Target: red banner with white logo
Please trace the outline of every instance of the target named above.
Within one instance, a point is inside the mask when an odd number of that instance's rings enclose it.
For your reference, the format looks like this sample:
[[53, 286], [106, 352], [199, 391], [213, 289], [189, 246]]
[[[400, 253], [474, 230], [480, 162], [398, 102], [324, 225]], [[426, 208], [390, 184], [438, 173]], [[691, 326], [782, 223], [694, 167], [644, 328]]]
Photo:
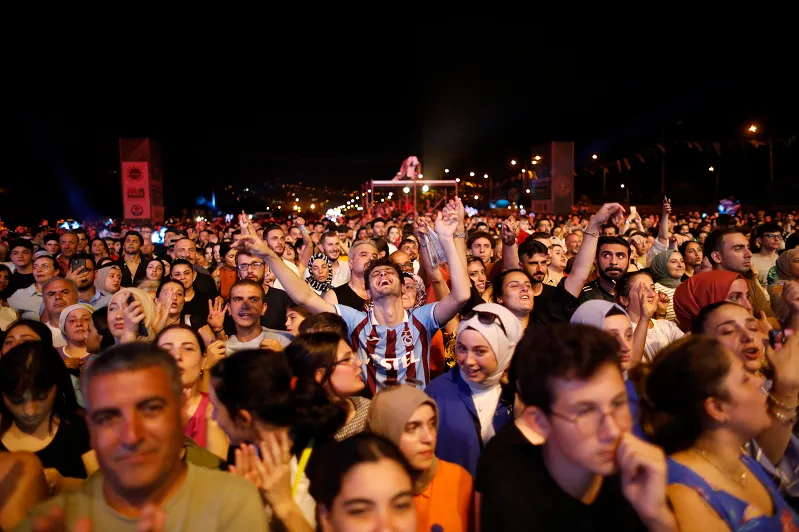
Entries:
[[151, 219], [151, 214], [150, 181], [149, 176], [149, 163], [145, 162], [125, 162], [121, 162], [122, 177], [123, 205], [124, 219]]

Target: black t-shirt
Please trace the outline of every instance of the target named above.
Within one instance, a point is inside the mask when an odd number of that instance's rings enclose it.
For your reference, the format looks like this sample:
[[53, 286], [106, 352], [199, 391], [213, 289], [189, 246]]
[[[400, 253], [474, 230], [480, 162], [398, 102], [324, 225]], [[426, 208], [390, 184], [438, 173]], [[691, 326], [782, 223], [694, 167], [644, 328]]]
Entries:
[[563, 322], [569, 322], [578, 305], [578, 299], [566, 290], [563, 280], [557, 287], [551, 287], [550, 296], [542, 304], [539, 297], [534, 298], [534, 307], [527, 330], [532, 331], [539, 327], [552, 323]]
[[554, 295], [558, 288], [547, 284], [542, 284], [542, 292], [534, 297], [534, 307], [542, 306], [546, 306], [551, 299]]
[[[77, 478], [82, 479], [87, 478], [87, 472], [81, 457], [91, 450], [88, 428], [83, 416], [77, 414], [60, 421], [53, 440], [44, 448], [35, 453], [42, 463], [44, 468], [55, 468], [64, 477]], [[6, 447], [0, 441], [0, 451], [7, 451]]]
[[348, 283], [337, 287], [333, 288], [339, 304], [345, 305], [360, 311], [364, 311], [366, 303], [366, 300], [362, 298], [352, 290]]
[[6, 293], [9, 295], [13, 294], [16, 290], [27, 288], [35, 282], [34, 277], [32, 273], [28, 274], [22, 274], [16, 271], [11, 274], [9, 285], [6, 290]]
[[594, 502], [587, 505], [565, 493], [550, 475], [543, 461], [541, 447], [532, 445], [513, 423], [507, 423], [487, 445], [478, 463], [475, 490], [481, 494], [481, 529], [488, 531], [540, 530], [545, 531], [631, 531], [646, 530], [633, 508], [624, 497], [618, 476], [606, 477]]

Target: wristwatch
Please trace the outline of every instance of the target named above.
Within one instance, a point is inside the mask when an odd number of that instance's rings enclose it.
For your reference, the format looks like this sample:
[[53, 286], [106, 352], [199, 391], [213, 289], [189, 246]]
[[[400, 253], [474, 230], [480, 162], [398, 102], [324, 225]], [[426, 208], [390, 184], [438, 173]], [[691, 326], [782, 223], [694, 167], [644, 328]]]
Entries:
[[466, 238], [466, 233], [465, 231], [463, 232], [457, 232], [453, 234], [454, 239], [455, 238], [459, 238], [464, 239]]

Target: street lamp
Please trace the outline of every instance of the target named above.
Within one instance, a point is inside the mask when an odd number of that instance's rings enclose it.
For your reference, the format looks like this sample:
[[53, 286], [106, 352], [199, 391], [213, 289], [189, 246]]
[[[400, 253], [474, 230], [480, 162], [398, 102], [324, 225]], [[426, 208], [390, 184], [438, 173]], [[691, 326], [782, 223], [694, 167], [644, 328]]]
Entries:
[[474, 197], [475, 200], [478, 200], [479, 199], [479, 195], [475, 194]]
[[[768, 138], [766, 142], [769, 149], [769, 170], [770, 182], [773, 188], [774, 177], [773, 168], [773, 143], [771, 138]], [[751, 133], [755, 133], [758, 131], [758, 127], [754, 124], [751, 124], [747, 130]]]
[[516, 160], [511, 160], [511, 165], [515, 165], [517, 164]]
[[449, 169], [445, 169], [445, 173], [449, 173]]
[[428, 192], [429, 188], [429, 186], [428, 185], [424, 185], [422, 188], [422, 190], [424, 193]]
[[475, 173], [474, 172], [470, 172], [470, 177], [474, 177], [475, 175]]
[[597, 158], [598, 160], [598, 156], [597, 154], [593, 154], [592, 157], [592, 159], [596, 160]]
[[541, 156], [540, 155], [536, 155], [534, 159], [537, 161], [541, 160]]
[[456, 183], [460, 183], [460, 178], [457, 178], [455, 179]]
[[538, 161], [536, 160], [534, 160], [530, 162], [534, 165], [537, 165], [538, 163]]
[[403, 190], [404, 193], [408, 194], [410, 191], [409, 187], [404, 187]]
[[751, 124], [747, 131], [754, 132], [752, 133], [757, 132], [758, 127], [754, 124]]

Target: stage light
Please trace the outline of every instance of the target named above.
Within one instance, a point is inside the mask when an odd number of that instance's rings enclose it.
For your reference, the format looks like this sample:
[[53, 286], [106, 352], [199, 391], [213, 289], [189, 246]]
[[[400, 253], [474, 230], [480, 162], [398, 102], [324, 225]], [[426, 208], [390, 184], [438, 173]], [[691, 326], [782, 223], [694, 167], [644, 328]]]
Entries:
[[403, 192], [407, 194], [408, 193], [410, 192], [410, 188], [408, 187], [404, 187], [403, 190]]
[[593, 154], [592, 157], [592, 159], [596, 160], [597, 158], [598, 160], [598, 156], [595, 154]]

